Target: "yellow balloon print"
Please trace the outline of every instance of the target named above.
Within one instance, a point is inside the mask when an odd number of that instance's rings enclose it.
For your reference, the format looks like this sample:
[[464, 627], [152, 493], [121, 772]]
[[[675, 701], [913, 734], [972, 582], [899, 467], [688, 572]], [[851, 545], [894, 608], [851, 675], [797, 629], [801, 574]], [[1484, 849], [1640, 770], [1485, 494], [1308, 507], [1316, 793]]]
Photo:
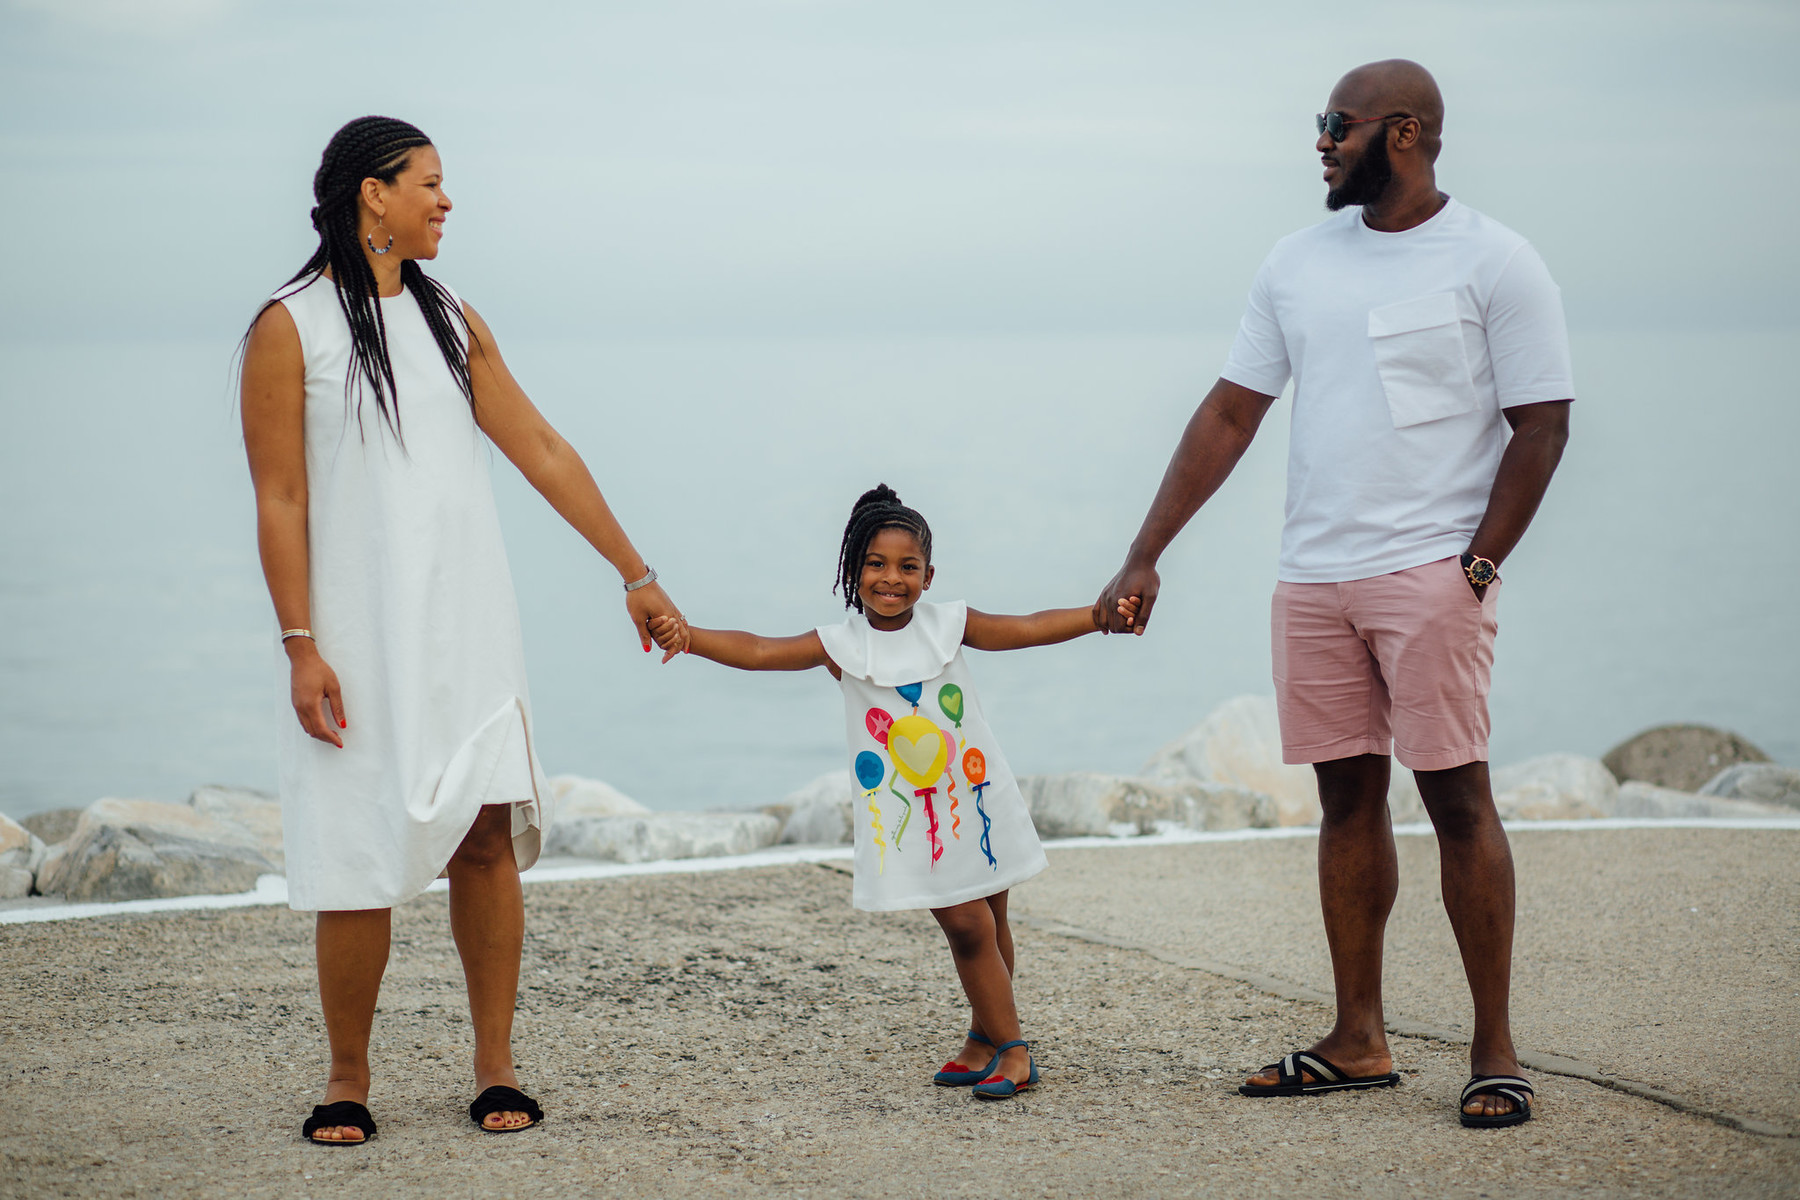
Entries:
[[900, 717], [888, 731], [888, 748], [899, 773], [917, 788], [932, 786], [943, 772], [947, 757], [944, 740], [937, 726], [927, 718], [915, 714]]

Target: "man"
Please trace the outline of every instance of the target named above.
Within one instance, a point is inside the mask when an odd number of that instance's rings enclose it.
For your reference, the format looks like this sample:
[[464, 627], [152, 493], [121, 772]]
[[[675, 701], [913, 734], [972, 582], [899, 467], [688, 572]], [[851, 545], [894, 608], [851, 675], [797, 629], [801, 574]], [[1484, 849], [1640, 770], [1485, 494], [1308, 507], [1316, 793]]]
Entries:
[[1458, 1105], [1465, 1126], [1515, 1125], [1530, 1118], [1532, 1090], [1520, 1076], [1507, 1011], [1515, 896], [1510, 849], [1493, 803], [1487, 768], [1489, 683], [1502, 564], [1528, 527], [1564, 448], [1573, 387], [1559, 291], [1526, 240], [1438, 191], [1434, 177], [1444, 110], [1435, 80], [1418, 64], [1394, 59], [1359, 67], [1340, 79], [1318, 124], [1330, 218], [1279, 242], [1258, 273], [1224, 372], [1191, 419], [1123, 567], [1099, 599], [1117, 632], [1135, 624], [1117, 614], [1119, 597], [1142, 597], [1133, 632], [1144, 633], [1158, 593], [1157, 558], [1234, 467], [1290, 376], [1295, 383], [1285, 524], [1273, 608], [1273, 655], [1285, 762], [1313, 764], [1322, 802], [1318, 878], [1336, 991], [1337, 1023], [1323, 1039], [1252, 1076], [1239, 1090], [1251, 1096], [1292, 1095], [1397, 1084], [1386, 1037], [1380, 986], [1385, 925], [1397, 893], [1397, 862], [1386, 800], [1391, 751], [1414, 773], [1440, 844], [1443, 894], [1474, 999], [1473, 1076]]

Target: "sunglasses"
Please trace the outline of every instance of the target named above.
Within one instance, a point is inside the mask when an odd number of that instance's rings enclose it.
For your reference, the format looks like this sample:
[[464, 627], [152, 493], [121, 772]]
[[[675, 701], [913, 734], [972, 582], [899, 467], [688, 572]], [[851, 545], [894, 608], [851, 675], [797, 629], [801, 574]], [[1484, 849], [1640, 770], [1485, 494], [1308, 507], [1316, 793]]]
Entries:
[[1340, 142], [1344, 139], [1348, 126], [1402, 117], [1413, 117], [1410, 113], [1399, 112], [1376, 118], [1350, 119], [1340, 112], [1316, 113], [1315, 121], [1318, 133], [1327, 135], [1335, 142]]

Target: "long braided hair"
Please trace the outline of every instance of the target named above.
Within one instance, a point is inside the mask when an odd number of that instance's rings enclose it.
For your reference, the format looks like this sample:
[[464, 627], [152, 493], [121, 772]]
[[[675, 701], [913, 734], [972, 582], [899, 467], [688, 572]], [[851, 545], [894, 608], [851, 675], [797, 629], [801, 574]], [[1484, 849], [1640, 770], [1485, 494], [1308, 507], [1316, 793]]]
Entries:
[[[296, 284], [310, 284], [328, 270], [352, 338], [351, 364], [345, 379], [346, 403], [354, 389], [359, 428], [365, 387], [373, 393], [380, 418], [401, 438], [397, 390], [375, 278], [358, 231], [361, 185], [367, 177], [393, 185], [416, 149], [433, 144], [421, 130], [403, 120], [369, 115], [348, 122], [331, 137], [312, 182], [316, 204], [309, 213], [320, 242], [303, 267], [261, 307], [251, 325]], [[468, 363], [469, 343], [474, 339], [460, 306], [445, 287], [426, 275], [415, 260], [401, 263], [401, 282], [415, 299], [457, 385], [473, 409], [475, 403]]]
[[901, 529], [912, 533], [919, 543], [926, 565], [930, 565], [932, 542], [930, 527], [922, 515], [904, 504], [893, 490], [883, 483], [861, 495], [856, 502], [844, 532], [838, 563], [838, 578], [833, 587], [834, 594], [841, 586], [847, 608], [864, 611], [859, 592], [860, 573], [870, 542], [879, 530], [889, 528]]

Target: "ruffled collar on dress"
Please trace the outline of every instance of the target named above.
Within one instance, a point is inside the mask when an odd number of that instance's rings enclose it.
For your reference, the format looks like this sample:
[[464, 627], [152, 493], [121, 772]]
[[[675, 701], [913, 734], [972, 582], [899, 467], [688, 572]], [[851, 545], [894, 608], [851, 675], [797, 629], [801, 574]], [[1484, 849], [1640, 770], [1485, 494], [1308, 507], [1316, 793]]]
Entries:
[[904, 629], [890, 632], [874, 629], [863, 613], [851, 612], [842, 623], [816, 629], [828, 655], [846, 676], [864, 679], [879, 687], [899, 687], [936, 678], [955, 658], [961, 647], [967, 615], [966, 602], [933, 603], [922, 601], [914, 606], [912, 619]]

